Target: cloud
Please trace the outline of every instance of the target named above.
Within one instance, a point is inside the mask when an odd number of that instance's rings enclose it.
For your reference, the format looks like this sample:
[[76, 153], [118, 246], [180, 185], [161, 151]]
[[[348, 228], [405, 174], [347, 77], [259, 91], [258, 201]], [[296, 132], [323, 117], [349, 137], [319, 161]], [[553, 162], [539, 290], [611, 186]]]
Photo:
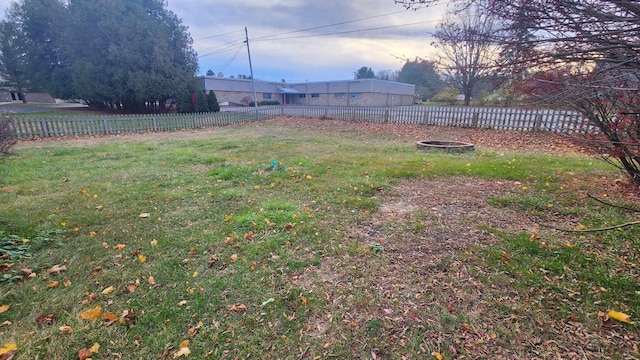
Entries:
[[[372, 67], [374, 71], [385, 69], [398, 69], [403, 65], [396, 57], [413, 58], [417, 56], [428, 56], [430, 51], [430, 35], [447, 7], [442, 5], [416, 11], [406, 10], [392, 0], [361, 0], [355, 1], [333, 0], [314, 1], [304, 0], [168, 0], [168, 8], [180, 17], [189, 30], [194, 40], [193, 46], [200, 56], [199, 60], [201, 72], [205, 73], [209, 69], [229, 75], [249, 74], [246, 47], [244, 43], [244, 27], [248, 29], [255, 76], [262, 79], [278, 81], [282, 79], [320, 81], [353, 78], [353, 72], [362, 66]], [[0, 0], [0, 10], [6, 9], [11, 1]], [[325, 33], [345, 33], [321, 36]]]

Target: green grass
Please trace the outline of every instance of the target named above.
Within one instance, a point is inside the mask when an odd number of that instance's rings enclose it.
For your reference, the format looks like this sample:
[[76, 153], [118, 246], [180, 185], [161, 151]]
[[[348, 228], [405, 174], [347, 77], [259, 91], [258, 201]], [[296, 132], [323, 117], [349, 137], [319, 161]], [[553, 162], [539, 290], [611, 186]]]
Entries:
[[[193, 358], [370, 358], [373, 351], [383, 358], [426, 358], [434, 350], [453, 357], [457, 342], [447, 340], [437, 349], [426, 338], [438, 334], [458, 334], [461, 325], [477, 320], [477, 314], [448, 313], [437, 294], [421, 293], [421, 284], [411, 283], [401, 291], [408, 301], [375, 290], [375, 281], [394, 261], [385, 250], [351, 237], [348, 233], [380, 208], [383, 193], [401, 181], [457, 176], [522, 182], [521, 191], [490, 199], [491, 205], [542, 214], [553, 210], [564, 216], [579, 214], [586, 226], [622, 223], [627, 217], [622, 211], [580, 208], [571, 184], [598, 176], [617, 176], [603, 164], [581, 156], [529, 155], [483, 151], [460, 155], [423, 153], [397, 138], [320, 128], [312, 132], [294, 132], [282, 126], [267, 123], [217, 129], [206, 138], [129, 141], [115, 138], [107, 144], [72, 146], [64, 142], [22, 144], [13, 157], [2, 160], [0, 175], [0, 239], [16, 246], [16, 256], [4, 260], [15, 265], [2, 273], [10, 278], [0, 282], [0, 305], [12, 305], [0, 318], [12, 324], [0, 327], [0, 345], [16, 342], [18, 349], [15, 359], [73, 359], [79, 351], [98, 342], [101, 346], [93, 359], [130, 358], [159, 358], [168, 344], [176, 348], [186, 339]], [[586, 326], [597, 327], [596, 309], [618, 309], [640, 317], [640, 304], [631, 265], [638, 265], [638, 231], [633, 229], [581, 238], [550, 237], [545, 248], [524, 233], [507, 233], [497, 229], [488, 229], [504, 241], [443, 262], [432, 270], [446, 277], [458, 261], [471, 262], [488, 295], [508, 284], [522, 299], [531, 298], [536, 311], [548, 311], [555, 320], [573, 314], [584, 319]], [[105, 326], [101, 320], [82, 320], [79, 313], [99, 305], [105, 313], [119, 314], [130, 309], [138, 315], [135, 324]], [[428, 311], [402, 312], [420, 301], [439, 305]], [[54, 323], [40, 325], [34, 320], [43, 314], [54, 314]], [[545, 301], [548, 292], [567, 299], [559, 305]], [[334, 282], [309, 274], [315, 271], [331, 272]], [[422, 231], [419, 211], [410, 227], [416, 232]], [[334, 258], [344, 262], [345, 267], [324, 269]], [[67, 267], [58, 275], [46, 273], [54, 264]], [[21, 276], [20, 269], [29, 268], [38, 275], [31, 279]], [[496, 305], [496, 312], [503, 316], [512, 310]], [[73, 334], [61, 333], [59, 326], [71, 326]], [[394, 312], [374, 313], [383, 304]], [[283, 167], [275, 172], [271, 165], [274, 158]], [[501, 336], [515, 330], [493, 329]], [[101, 292], [112, 285], [116, 290], [110, 294]], [[388, 319], [406, 316], [401, 324]]]

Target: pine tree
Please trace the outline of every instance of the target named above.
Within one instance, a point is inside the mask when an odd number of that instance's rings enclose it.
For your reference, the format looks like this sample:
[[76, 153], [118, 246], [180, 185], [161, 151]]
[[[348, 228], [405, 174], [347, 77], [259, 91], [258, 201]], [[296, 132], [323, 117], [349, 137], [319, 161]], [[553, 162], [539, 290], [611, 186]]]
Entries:
[[194, 109], [193, 104], [191, 100], [191, 96], [189, 93], [185, 91], [186, 92], [182, 92], [177, 101], [176, 106], [176, 111], [179, 113], [193, 113]]
[[217, 98], [213, 90], [210, 90], [207, 97], [207, 101], [209, 108], [210, 112], [219, 112], [220, 110], [220, 106], [218, 102]]
[[197, 94], [196, 100], [195, 111], [198, 113], [209, 112], [209, 107], [203, 91], [198, 91]]

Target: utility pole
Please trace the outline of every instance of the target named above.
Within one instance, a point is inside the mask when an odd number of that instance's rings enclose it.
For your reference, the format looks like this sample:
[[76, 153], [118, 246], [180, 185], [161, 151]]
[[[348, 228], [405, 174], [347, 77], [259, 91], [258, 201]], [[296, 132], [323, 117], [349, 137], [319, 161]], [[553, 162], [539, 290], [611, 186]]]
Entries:
[[249, 64], [250, 68], [251, 82], [253, 95], [253, 99], [255, 110], [256, 116], [256, 120], [258, 120], [258, 109], [257, 98], [255, 88], [254, 77], [250, 52], [248, 33], [247, 27], [245, 27], [245, 42], [247, 46]]

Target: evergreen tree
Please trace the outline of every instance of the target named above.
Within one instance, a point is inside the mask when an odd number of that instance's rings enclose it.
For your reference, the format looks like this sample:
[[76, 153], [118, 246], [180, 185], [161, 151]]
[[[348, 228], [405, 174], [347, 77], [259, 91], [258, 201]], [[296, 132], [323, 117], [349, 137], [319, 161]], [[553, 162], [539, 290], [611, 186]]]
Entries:
[[207, 97], [207, 101], [209, 108], [210, 112], [219, 112], [220, 110], [220, 106], [218, 102], [217, 98], [213, 90], [210, 90]]
[[191, 96], [188, 92], [184, 91], [185, 92], [182, 92], [177, 100], [176, 109], [178, 113], [193, 113], [194, 111], [193, 102], [192, 104]]
[[195, 110], [198, 113], [209, 112], [209, 106], [206, 99], [203, 91], [197, 91], [196, 101]]
[[0, 60], [11, 81], [27, 84], [29, 89], [40, 88], [61, 99], [82, 99], [92, 107], [116, 109], [127, 112], [156, 111], [156, 102], [162, 110], [167, 100], [177, 98], [193, 79], [197, 69], [197, 59], [187, 28], [175, 14], [166, 8], [166, 0], [21, 0], [13, 3], [5, 14], [0, 31], [1, 45], [17, 46], [9, 52], [1, 48], [3, 55]]

